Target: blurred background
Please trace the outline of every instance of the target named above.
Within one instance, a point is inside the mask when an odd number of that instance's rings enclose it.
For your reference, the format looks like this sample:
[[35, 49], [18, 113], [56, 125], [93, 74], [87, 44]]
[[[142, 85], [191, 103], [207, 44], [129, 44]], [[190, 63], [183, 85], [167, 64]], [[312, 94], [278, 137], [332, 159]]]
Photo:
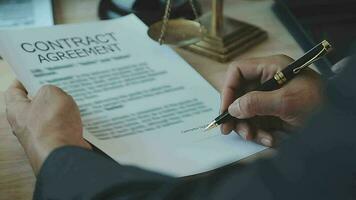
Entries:
[[[302, 48], [305, 50], [309, 49], [317, 43], [324, 39], [330, 41], [337, 50], [327, 58], [317, 63], [319, 71], [326, 75], [331, 75], [330, 66], [349, 54], [356, 45], [355, 39], [356, 35], [356, 0], [339, 0], [335, 1], [325, 0], [275, 0], [270, 8], [288, 30]], [[116, 18], [131, 13], [135, 13], [148, 25], [158, 21], [162, 18], [167, 0], [52, 0], [0, 0], [0, 28], [8, 27], [41, 26], [46, 26], [56, 24], [69, 23]], [[180, 18], [195, 19], [195, 18], [188, 0], [172, 0], [172, 11], [171, 18]], [[199, 14], [210, 12], [211, 8], [212, 0], [193, 0]], [[226, 0], [222, 2], [226, 5], [239, 4], [256, 4], [256, 2], [272, 2], [267, 0]], [[260, 13], [250, 13], [242, 18], [262, 14]], [[228, 6], [225, 13], [228, 15], [232, 12]]]

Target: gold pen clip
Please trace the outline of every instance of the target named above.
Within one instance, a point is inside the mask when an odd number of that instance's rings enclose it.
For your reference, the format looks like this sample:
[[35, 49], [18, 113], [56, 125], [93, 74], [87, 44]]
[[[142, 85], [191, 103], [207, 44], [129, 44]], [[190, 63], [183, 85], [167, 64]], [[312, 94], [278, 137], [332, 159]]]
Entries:
[[325, 40], [321, 42], [321, 44], [323, 47], [323, 49], [315, 56], [310, 60], [301, 66], [294, 69], [293, 68], [293, 73], [297, 74], [301, 71], [300, 70], [308, 66], [317, 60], [322, 56], [324, 52], [329, 52], [331, 49], [332, 48], [329, 42]]

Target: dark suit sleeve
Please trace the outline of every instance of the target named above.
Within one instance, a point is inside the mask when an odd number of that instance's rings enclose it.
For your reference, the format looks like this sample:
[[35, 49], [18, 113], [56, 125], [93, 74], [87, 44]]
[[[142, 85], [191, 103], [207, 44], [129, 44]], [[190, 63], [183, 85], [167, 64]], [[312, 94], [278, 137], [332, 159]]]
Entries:
[[349, 84], [354, 82], [355, 69], [351, 66], [337, 79], [333, 80], [327, 88], [327, 94], [330, 100], [321, 112], [313, 116], [305, 128], [286, 141], [279, 147], [277, 155], [272, 158], [257, 161], [240, 169], [230, 168], [222, 172], [190, 179], [176, 179], [133, 167], [122, 166], [94, 152], [74, 147], [65, 147], [55, 150], [46, 161], [40, 172], [37, 182], [34, 199], [224, 199], [351, 199], [355, 198], [356, 158], [356, 133], [355, 129], [356, 121], [356, 86]]

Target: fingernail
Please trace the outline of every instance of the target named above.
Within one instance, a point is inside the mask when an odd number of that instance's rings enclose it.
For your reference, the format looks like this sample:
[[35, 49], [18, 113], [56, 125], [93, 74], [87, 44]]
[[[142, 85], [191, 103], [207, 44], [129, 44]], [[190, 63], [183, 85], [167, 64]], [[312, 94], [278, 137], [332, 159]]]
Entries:
[[222, 134], [226, 135], [225, 130], [224, 132], [225, 128], [224, 130], [224, 125], [221, 125], [220, 128]]
[[234, 116], [235, 117], [239, 117], [241, 113], [240, 110], [240, 98], [238, 98], [234, 103], [230, 105], [228, 109], [230, 114]]
[[266, 138], [262, 138], [261, 141], [261, 143], [265, 146], [271, 147], [272, 145], [272, 141], [270, 139]]
[[246, 140], [247, 138], [247, 133], [243, 131], [239, 131], [239, 134], [242, 138]]

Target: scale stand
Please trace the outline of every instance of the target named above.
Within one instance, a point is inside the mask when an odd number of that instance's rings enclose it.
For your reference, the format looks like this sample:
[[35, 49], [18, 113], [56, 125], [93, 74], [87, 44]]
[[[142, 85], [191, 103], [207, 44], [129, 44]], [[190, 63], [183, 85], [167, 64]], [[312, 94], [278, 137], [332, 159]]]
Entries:
[[206, 56], [220, 62], [226, 62], [230, 60], [239, 54], [256, 45], [261, 42], [267, 38], [267, 32], [253, 25], [243, 22], [227, 17], [223, 17], [223, 0], [212, 0], [212, 13], [207, 14], [203, 16], [198, 21], [207, 29], [201, 41], [191, 45], [183, 47], [188, 50], [196, 53], [200, 55]]

